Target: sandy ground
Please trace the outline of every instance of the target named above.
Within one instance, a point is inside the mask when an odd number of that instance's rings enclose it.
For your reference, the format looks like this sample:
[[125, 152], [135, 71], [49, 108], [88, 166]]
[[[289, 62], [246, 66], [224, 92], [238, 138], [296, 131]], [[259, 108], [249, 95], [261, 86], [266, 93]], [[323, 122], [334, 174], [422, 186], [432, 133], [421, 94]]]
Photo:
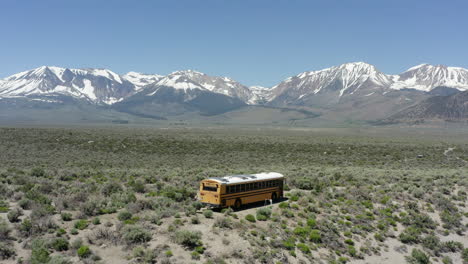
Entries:
[[[200, 231], [203, 237], [204, 245], [207, 249], [200, 260], [193, 260], [190, 255], [191, 251], [186, 249], [179, 245], [172, 242], [170, 238], [172, 234], [168, 230], [168, 226], [174, 222], [174, 217], [164, 219], [162, 226], [153, 226], [151, 231], [153, 238], [144, 248], [153, 248], [166, 246], [173, 252], [173, 256], [169, 259], [171, 263], [202, 263], [207, 260], [207, 256], [224, 258], [224, 256], [229, 256], [229, 263], [244, 263], [245, 259], [238, 258], [234, 256], [240, 256], [249, 251], [250, 245], [235, 229], [221, 229], [212, 227], [217, 218], [225, 216], [220, 212], [215, 212], [212, 219], [205, 218], [200, 210], [197, 214], [202, 224], [191, 224], [190, 217], [183, 216], [180, 220], [185, 221], [184, 225], [177, 228], [195, 231]], [[365, 255], [365, 259], [353, 259], [349, 263], [364, 264], [382, 263], [383, 264], [406, 263], [405, 256], [409, 255], [414, 246], [402, 244], [397, 238], [389, 238], [383, 243], [378, 243], [372, 239], [372, 245], [381, 247], [380, 253], [372, 256]], [[115, 245], [108, 243], [98, 243], [90, 245], [92, 251], [102, 258], [102, 263], [123, 264], [128, 263], [132, 252], [123, 245]], [[98, 227], [90, 223], [89, 227], [75, 235], [67, 234], [70, 242], [78, 238], [82, 238], [85, 244], [90, 244], [89, 236], [99, 227], [103, 227], [108, 222], [112, 223], [111, 229], [115, 229], [119, 222], [116, 214], [99, 216], [101, 223]], [[30, 251], [23, 249], [22, 241], [14, 241], [17, 252], [17, 260], [5, 260], [0, 263], [8, 264], [17, 263], [18, 257], [27, 260], [30, 256]], [[458, 241], [468, 248], [468, 235], [463, 235], [451, 234], [447, 236], [440, 235], [441, 241]], [[238, 219], [244, 219], [247, 214], [256, 214], [257, 210], [265, 205], [261, 203], [236, 212]], [[310, 261], [297, 250], [297, 258], [287, 256], [287, 263], [310, 263]], [[58, 214], [53, 217], [56, 223], [67, 230], [71, 230], [75, 221], [63, 222]], [[312, 253], [318, 264], [329, 253], [326, 249], [320, 248]], [[254, 224], [246, 221], [245, 225], [253, 225], [257, 228], [268, 230], [268, 222], [258, 221]], [[459, 252], [455, 254], [443, 254], [452, 258], [453, 263], [462, 263]], [[74, 263], [81, 263], [80, 259], [69, 249], [68, 256]], [[430, 213], [431, 217], [440, 224], [440, 216], [436, 213]], [[395, 237], [405, 228], [398, 223]], [[356, 238], [356, 249], [361, 246], [362, 241]], [[441, 258], [430, 258], [435, 263], [441, 263]], [[278, 203], [271, 205], [274, 211], [279, 210]], [[0, 217], [8, 221], [5, 213], [0, 213]], [[25, 210], [24, 219], [31, 211]], [[463, 225], [467, 224], [468, 220], [464, 216]], [[10, 209], [17, 206], [12, 203]]]

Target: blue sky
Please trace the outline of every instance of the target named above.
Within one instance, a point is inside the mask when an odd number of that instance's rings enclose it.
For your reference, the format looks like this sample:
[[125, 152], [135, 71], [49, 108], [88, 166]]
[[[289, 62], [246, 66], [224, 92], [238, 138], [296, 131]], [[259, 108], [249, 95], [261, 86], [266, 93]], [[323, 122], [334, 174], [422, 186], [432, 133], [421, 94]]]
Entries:
[[399, 73], [412, 66], [422, 63], [441, 64], [468, 68], [468, 1], [407, 1], [352, 0], [334, 1], [264, 0], [236, 1], [232, 0], [100, 1], [2, 0], [0, 4], [0, 78], [22, 71], [43, 65], [80, 68], [85, 67], [108, 68], [118, 73], [130, 71], [164, 74], [177, 70], [193, 69], [213, 75], [229, 76], [245, 84], [271, 86], [288, 77], [309, 70], [316, 70], [353, 61], [364, 61], [372, 64], [385, 73]]

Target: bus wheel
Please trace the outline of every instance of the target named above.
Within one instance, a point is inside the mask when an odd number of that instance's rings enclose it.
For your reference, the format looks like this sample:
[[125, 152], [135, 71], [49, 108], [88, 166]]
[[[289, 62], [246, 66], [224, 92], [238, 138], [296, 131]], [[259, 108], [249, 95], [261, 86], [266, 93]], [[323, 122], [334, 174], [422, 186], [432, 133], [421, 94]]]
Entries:
[[274, 191], [274, 194], [273, 192], [271, 198], [273, 202], [276, 202], [277, 200], [277, 195]]
[[242, 205], [242, 203], [240, 199], [237, 199], [235, 202], [234, 207], [236, 210], [240, 209]]

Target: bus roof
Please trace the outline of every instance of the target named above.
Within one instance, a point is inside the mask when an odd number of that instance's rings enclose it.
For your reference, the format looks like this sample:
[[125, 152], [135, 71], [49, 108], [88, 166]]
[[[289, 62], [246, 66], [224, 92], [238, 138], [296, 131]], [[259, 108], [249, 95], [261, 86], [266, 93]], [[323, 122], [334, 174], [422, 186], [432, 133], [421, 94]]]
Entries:
[[230, 184], [247, 182], [260, 180], [264, 180], [281, 179], [285, 177], [282, 174], [274, 172], [270, 172], [268, 173], [249, 174], [237, 175], [230, 175], [222, 177], [214, 177], [207, 179], [209, 180], [213, 180], [218, 182], [222, 184]]

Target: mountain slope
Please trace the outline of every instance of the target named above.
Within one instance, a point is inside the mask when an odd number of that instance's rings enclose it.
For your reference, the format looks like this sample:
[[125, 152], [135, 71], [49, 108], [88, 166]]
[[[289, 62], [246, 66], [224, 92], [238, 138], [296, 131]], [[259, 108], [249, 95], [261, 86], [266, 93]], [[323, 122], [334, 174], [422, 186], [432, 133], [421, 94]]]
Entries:
[[122, 99], [130, 94], [134, 91], [134, 85], [113, 72], [105, 69], [73, 69], [43, 66], [32, 70], [19, 73], [6, 78], [0, 84], [0, 97], [24, 97], [64, 95], [98, 104], [111, 104]]
[[318, 71], [304, 72], [298, 75], [289, 78], [272, 88], [272, 92], [270, 98], [270, 104], [279, 106], [284, 105], [312, 105], [322, 107], [329, 107], [339, 102], [342, 97], [357, 96], [370, 96], [376, 93], [382, 93], [386, 91], [391, 83], [391, 78], [379, 71], [372, 65], [360, 62], [344, 64], [336, 67], [333, 67]]
[[52, 109], [59, 103], [73, 104], [107, 106], [98, 110], [112, 109], [138, 116], [160, 119], [185, 115], [218, 115], [238, 109], [255, 109], [244, 107], [248, 105], [260, 105], [277, 108], [293, 108], [297, 111], [309, 111], [319, 114], [321, 119], [330, 119], [339, 122], [380, 120], [415, 106], [432, 96], [449, 96], [468, 89], [468, 70], [455, 67], [420, 65], [411, 68], [399, 75], [388, 75], [381, 72], [372, 65], [361, 62], [353, 62], [317, 71], [308, 71], [289, 78], [271, 88], [256, 86], [248, 87], [228, 77], [211, 76], [193, 70], [177, 71], [165, 76], [132, 72], [122, 75], [103, 69], [71, 69], [45, 66], [13, 75], [0, 81], [0, 100], [0, 104], [16, 105], [28, 108], [28, 104], [33, 107]]
[[114, 104], [112, 108], [126, 113], [130, 113], [138, 116], [142, 116], [154, 118], [160, 118], [166, 116], [176, 116], [186, 114], [190, 112], [206, 115], [214, 115], [222, 113], [241, 107], [245, 105], [243, 101], [237, 98], [209, 91], [196, 87], [194, 83], [185, 82], [182, 84], [178, 83], [177, 88], [159, 85], [158, 83], [146, 86], [143, 90], [133, 95], [121, 102]]
[[160, 79], [153, 87], [163, 86], [167, 87], [171, 87], [175, 89], [181, 89], [185, 91], [192, 89], [196, 89], [208, 91], [221, 94], [239, 99], [245, 102], [249, 100], [252, 95], [252, 93], [249, 88], [227, 77], [210, 76], [203, 73], [191, 70], [184, 71], [176, 71]]
[[435, 66], [427, 64], [422, 64], [411, 68], [399, 75], [393, 77], [393, 82], [390, 87], [394, 89], [411, 88], [423, 91], [430, 91], [435, 88], [441, 86], [456, 88], [463, 91], [468, 89], [468, 70], [460, 67], [449, 67], [441, 65], [437, 65]]
[[429, 98], [414, 106], [408, 108], [388, 118], [389, 121], [400, 122], [425, 119], [438, 119], [454, 121], [459, 121], [468, 120], [468, 90], [463, 92], [458, 93], [448, 96], [436, 96]]

